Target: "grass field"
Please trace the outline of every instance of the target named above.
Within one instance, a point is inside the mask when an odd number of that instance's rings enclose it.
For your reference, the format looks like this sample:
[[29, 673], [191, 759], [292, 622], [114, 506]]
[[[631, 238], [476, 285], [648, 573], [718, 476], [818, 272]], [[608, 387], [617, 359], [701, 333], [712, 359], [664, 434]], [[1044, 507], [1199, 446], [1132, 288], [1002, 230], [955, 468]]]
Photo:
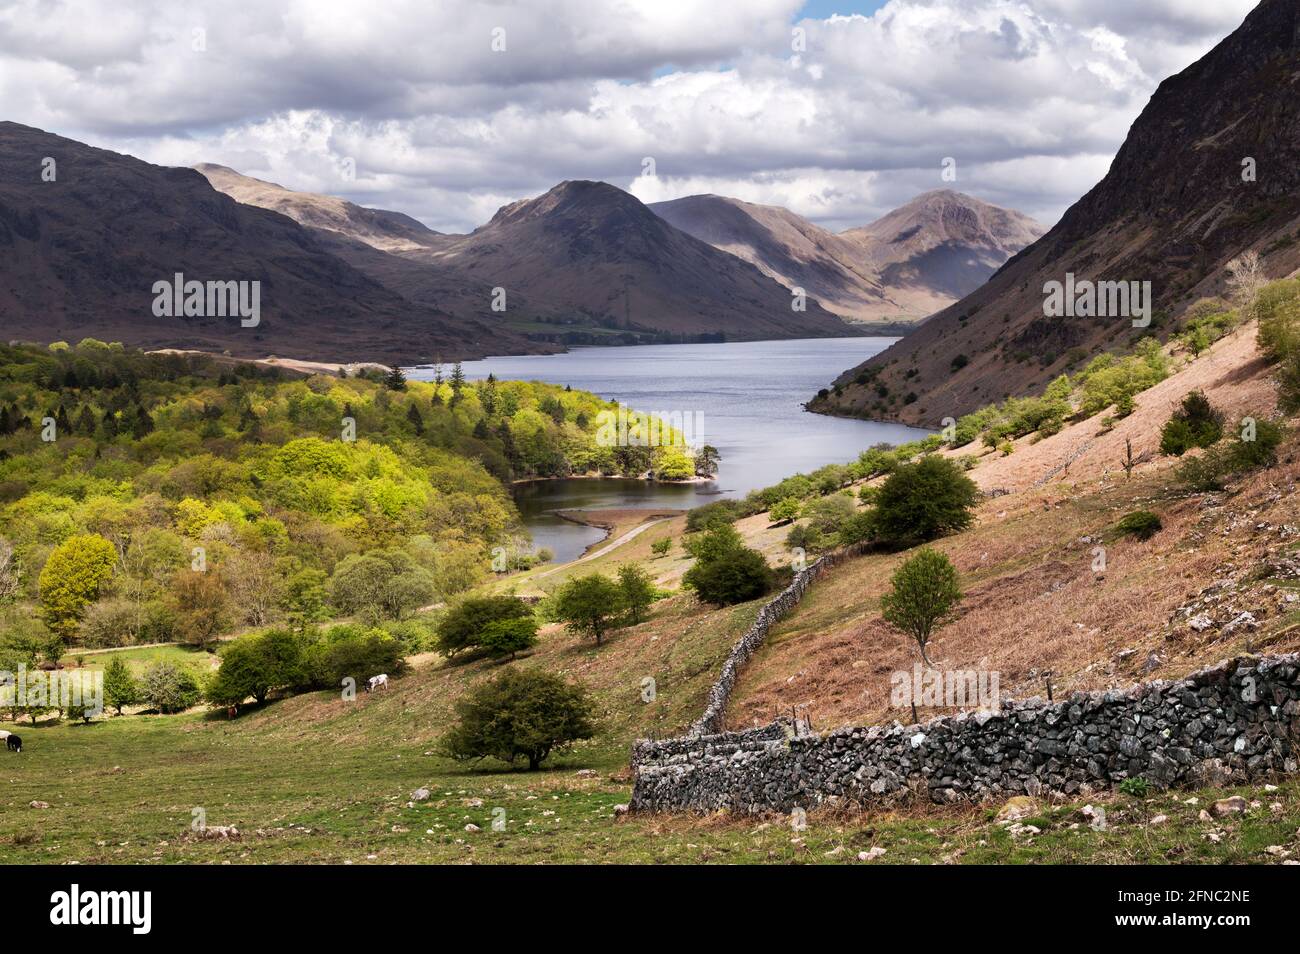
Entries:
[[[854, 814], [809, 812], [806, 830], [795, 832], [785, 817], [614, 816], [614, 806], [629, 799], [623, 759], [610, 745], [579, 749], [547, 771], [470, 773], [412, 744], [331, 743], [327, 734], [273, 732], [256, 717], [232, 722], [189, 714], [170, 717], [127, 716], [88, 726], [62, 725], [23, 730], [26, 746], [22, 755], [0, 752], [5, 791], [0, 803], [0, 863], [395, 863], [610, 863], [858, 863], [858, 853], [879, 846], [886, 853], [873, 863], [1083, 863], [1164, 862], [1274, 863], [1300, 855], [1300, 782], [1286, 782], [1275, 792], [1240, 789], [1257, 806], [1234, 818], [1200, 823], [1197, 813], [1222, 793], [1165, 793], [1141, 800], [1118, 796], [1106, 799], [1109, 831], [1093, 831], [1077, 812], [1082, 803], [1051, 806], [1020, 822], [1041, 831], [1017, 835], [992, 820], [996, 807]], [[209, 826], [235, 825], [243, 836], [238, 841], [200, 840], [190, 832], [195, 808], [203, 808]], [[409, 794], [422, 785], [432, 790], [428, 801], [409, 803]], [[504, 831], [492, 831], [493, 817], [504, 819]], [[50, 803], [48, 808], [29, 808], [32, 799]]]

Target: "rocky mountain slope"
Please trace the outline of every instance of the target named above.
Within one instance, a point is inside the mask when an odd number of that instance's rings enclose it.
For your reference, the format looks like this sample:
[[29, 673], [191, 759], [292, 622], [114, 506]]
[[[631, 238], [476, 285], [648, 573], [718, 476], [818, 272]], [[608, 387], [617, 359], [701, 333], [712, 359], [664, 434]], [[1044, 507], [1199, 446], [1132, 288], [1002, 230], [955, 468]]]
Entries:
[[[0, 334], [9, 339], [48, 341], [93, 337], [147, 347], [200, 349], [253, 357], [275, 354], [327, 360], [415, 361], [536, 350], [536, 346], [511, 333], [406, 300], [332, 253], [313, 232], [280, 214], [235, 202], [193, 170], [162, 167], [7, 121], [0, 124]], [[172, 282], [179, 272], [187, 282], [260, 282], [260, 321], [245, 328], [238, 317], [173, 317], [155, 314], [155, 282]]]
[[801, 287], [830, 311], [860, 322], [915, 322], [978, 287], [1007, 258], [1042, 234], [1042, 229], [1028, 217], [949, 190], [928, 192], [867, 226], [836, 235], [783, 208], [761, 205], [715, 195], [701, 195], [651, 204], [650, 208], [675, 226], [716, 247], [745, 259], [787, 287]]
[[[1053, 377], [1100, 350], [1123, 350], [1140, 334], [1169, 335], [1186, 307], [1200, 298], [1224, 292], [1224, 265], [1247, 248], [1262, 252], [1269, 277], [1288, 274], [1300, 265], [1300, 7], [1295, 0], [1263, 0], [1241, 27], [1195, 64], [1161, 84], [1132, 128], [1106, 176], [1042, 238], [1010, 260], [986, 284], [925, 322], [916, 332], [868, 362], [839, 376], [832, 392], [811, 402], [814, 410], [850, 415], [887, 416], [913, 423], [935, 423], [1006, 396], [1036, 391]], [[1129, 317], [1048, 317], [1044, 312], [1044, 284], [1067, 281], [1067, 273], [1092, 281], [1150, 281], [1154, 304], [1151, 328], [1135, 329]]]
[[[487, 224], [445, 248], [403, 253], [405, 259], [456, 270], [475, 284], [486, 301], [497, 286], [506, 290], [508, 310], [513, 294], [573, 320], [584, 320], [604, 328], [636, 334], [665, 335], [686, 339], [714, 336], [730, 340], [839, 336], [855, 331], [811, 300], [803, 312], [794, 311], [790, 292], [755, 268], [671, 226], [628, 193], [604, 182], [565, 181], [539, 197], [505, 205]], [[389, 278], [399, 290], [409, 287], [401, 279]]]

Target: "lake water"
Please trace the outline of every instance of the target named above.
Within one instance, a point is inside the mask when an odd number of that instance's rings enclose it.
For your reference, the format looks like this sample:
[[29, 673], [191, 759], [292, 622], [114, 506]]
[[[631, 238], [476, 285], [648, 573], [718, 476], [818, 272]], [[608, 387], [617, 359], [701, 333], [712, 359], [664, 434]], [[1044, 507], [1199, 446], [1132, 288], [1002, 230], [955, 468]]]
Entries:
[[[806, 412], [801, 405], [840, 373], [884, 349], [897, 338], [858, 338], [580, 348], [558, 355], [496, 357], [462, 364], [467, 378], [540, 380], [589, 391], [638, 410], [677, 416], [693, 430], [688, 436], [692, 444], [710, 443], [719, 450], [722, 459], [716, 481], [697, 485], [665, 485], [632, 480], [550, 480], [518, 485], [515, 498], [538, 547], [551, 547], [558, 561], [570, 561], [604, 533], [554, 517], [555, 510], [642, 507], [688, 508], [722, 497], [738, 497], [798, 472], [807, 472], [829, 463], [848, 463], [873, 444], [906, 442], [926, 436], [930, 432], [900, 425], [836, 418]], [[431, 380], [433, 371], [413, 368], [407, 375], [416, 380]]]

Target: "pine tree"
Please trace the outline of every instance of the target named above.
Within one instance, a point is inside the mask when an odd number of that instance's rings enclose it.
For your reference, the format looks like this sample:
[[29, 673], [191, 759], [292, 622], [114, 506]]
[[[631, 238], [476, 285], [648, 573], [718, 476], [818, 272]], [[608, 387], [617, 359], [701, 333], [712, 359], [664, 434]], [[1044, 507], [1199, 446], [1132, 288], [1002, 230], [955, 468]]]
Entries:
[[413, 426], [417, 436], [422, 436], [424, 432], [424, 421], [415, 403], [411, 403], [408, 408], [407, 418]]
[[94, 436], [96, 425], [94, 414], [88, 404], [82, 408], [76, 426], [77, 432], [85, 436], [92, 437]]
[[400, 367], [394, 366], [387, 373], [384, 378], [384, 384], [389, 390], [396, 391], [402, 391], [406, 390], [406, 378]]

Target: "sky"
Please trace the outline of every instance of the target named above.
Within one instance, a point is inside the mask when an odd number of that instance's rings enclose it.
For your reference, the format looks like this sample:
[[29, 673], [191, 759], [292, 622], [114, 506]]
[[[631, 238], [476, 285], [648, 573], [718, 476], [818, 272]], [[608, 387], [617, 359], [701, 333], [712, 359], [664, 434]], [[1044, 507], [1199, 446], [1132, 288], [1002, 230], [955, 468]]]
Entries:
[[929, 188], [953, 188], [1034, 216], [1047, 226], [1102, 177], [1129, 127], [1161, 79], [1188, 66], [1239, 25], [1255, 0], [487, 0], [369, 0], [0, 0], [0, 117], [171, 166], [213, 162], [295, 189], [341, 195], [363, 205], [404, 211], [440, 231], [463, 232], [485, 223], [502, 204], [540, 194], [565, 179], [604, 179], [649, 202], [708, 192], [784, 206], [834, 231], [863, 225]]

